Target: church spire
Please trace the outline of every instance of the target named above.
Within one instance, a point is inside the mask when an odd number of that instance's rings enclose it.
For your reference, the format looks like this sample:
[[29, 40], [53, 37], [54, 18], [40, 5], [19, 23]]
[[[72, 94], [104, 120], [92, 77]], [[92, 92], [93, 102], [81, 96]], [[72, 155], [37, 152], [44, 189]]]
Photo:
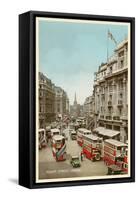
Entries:
[[75, 92], [74, 105], [78, 105], [77, 104], [76, 92]]

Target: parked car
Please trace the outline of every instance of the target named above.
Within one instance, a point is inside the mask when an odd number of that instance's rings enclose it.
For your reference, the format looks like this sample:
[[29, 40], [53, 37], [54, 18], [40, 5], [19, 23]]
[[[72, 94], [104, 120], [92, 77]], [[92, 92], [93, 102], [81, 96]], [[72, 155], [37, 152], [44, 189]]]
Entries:
[[79, 158], [79, 156], [71, 156], [71, 162], [70, 160], [71, 165], [75, 168], [76, 167], [80, 167], [81, 166]]

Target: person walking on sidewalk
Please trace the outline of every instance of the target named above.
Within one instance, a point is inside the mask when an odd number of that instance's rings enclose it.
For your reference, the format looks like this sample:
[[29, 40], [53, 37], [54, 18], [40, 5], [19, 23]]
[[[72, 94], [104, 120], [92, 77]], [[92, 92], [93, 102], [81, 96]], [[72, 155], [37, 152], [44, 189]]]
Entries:
[[83, 161], [84, 156], [82, 150], [81, 153], [81, 161]]

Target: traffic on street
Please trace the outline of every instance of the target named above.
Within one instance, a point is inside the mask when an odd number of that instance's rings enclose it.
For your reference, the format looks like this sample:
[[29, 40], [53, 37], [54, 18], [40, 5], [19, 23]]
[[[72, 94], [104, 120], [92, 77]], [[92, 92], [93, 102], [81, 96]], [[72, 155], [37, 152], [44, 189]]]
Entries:
[[61, 120], [57, 122], [52, 123], [44, 129], [39, 129], [39, 178], [42, 179], [67, 178], [80, 177], [101, 176], [113, 174], [122, 174], [127, 173], [127, 145], [109, 137], [109, 138], [104, 141], [104, 138], [100, 137], [96, 134], [90, 130], [86, 129], [86, 123], [85, 118], [81, 119], [72, 120], [67, 117], [66, 123]]

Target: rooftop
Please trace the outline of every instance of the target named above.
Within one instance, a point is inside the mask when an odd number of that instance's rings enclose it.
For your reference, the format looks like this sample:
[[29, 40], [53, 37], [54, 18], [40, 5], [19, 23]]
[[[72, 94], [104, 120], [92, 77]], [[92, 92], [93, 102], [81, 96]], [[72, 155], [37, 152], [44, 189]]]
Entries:
[[118, 47], [114, 50], [116, 51], [123, 47], [127, 42], [128, 44], [128, 39], [127, 38], [125, 39], [116, 46]]
[[79, 128], [78, 130], [83, 132], [86, 133], [91, 133], [91, 131], [87, 129], [83, 128]]
[[52, 137], [54, 138], [52, 139], [57, 140], [61, 140], [65, 138], [61, 135], [56, 135]]
[[120, 134], [120, 132], [115, 130], [107, 129], [103, 127], [98, 127], [93, 130], [97, 132], [100, 134], [100, 135], [110, 137], [111, 138], [119, 134]]
[[87, 139], [87, 138], [91, 140], [96, 140], [96, 141], [100, 139], [100, 138], [92, 134], [90, 135], [84, 135], [83, 137]]
[[56, 129], [51, 129], [51, 132], [60, 132], [60, 130], [55, 128]]
[[114, 145], [118, 147], [122, 147], [120, 146], [125, 147], [127, 147], [127, 144], [124, 143], [113, 139], [108, 139], [104, 141], [110, 144]]

